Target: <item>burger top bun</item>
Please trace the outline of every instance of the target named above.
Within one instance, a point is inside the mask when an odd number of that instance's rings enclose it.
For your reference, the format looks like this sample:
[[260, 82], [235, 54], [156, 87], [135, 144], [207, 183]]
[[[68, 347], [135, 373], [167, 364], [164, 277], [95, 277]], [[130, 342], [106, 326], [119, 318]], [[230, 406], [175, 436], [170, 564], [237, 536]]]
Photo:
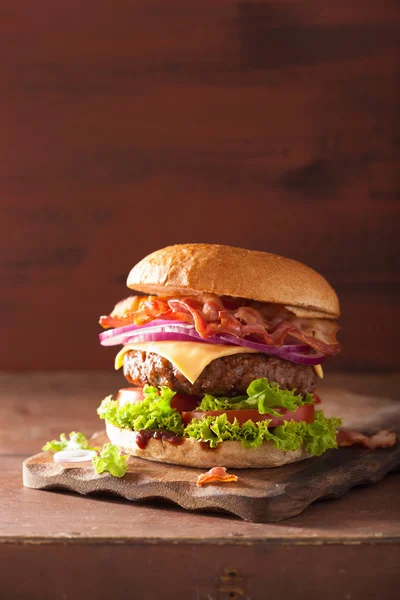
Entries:
[[223, 466], [229, 468], [268, 468], [296, 462], [311, 457], [303, 448], [293, 451], [283, 451], [278, 449], [269, 441], [265, 441], [258, 447], [254, 449], [243, 448], [239, 441], [224, 441], [218, 445], [216, 449], [210, 449], [201, 445], [196, 439], [186, 438], [178, 445], [159, 439], [150, 438], [145, 449], [140, 448], [136, 442], [137, 433], [131, 430], [118, 428], [106, 422], [107, 435], [112, 444], [117, 445], [122, 452], [126, 453], [153, 461], [185, 466], [204, 468], [211, 468], [217, 466]]
[[269, 303], [281, 304], [300, 317], [337, 318], [340, 314], [338, 296], [323, 276], [302, 263], [270, 253], [220, 245], [195, 243], [170, 246], [156, 251], [144, 258], [130, 271], [127, 281], [128, 288], [145, 293], [168, 296], [183, 294], [191, 295], [204, 292], [243, 298]]

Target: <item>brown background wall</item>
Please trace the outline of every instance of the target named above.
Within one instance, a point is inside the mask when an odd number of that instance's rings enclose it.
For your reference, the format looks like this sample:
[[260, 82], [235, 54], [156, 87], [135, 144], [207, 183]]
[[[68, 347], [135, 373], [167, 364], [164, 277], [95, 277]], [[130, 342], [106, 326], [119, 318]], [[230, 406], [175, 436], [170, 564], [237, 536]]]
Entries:
[[226, 0], [173, 0], [26, 2], [2, 1], [0, 12], [1, 31], [0, 186], [2, 232], [0, 238], [1, 368], [112, 368], [113, 351], [97, 346], [97, 318], [127, 293], [123, 281], [132, 264], [150, 251], [171, 243], [194, 241], [219, 242], [276, 252], [302, 260], [323, 273], [336, 288], [342, 301], [342, 355], [331, 362], [331, 369], [396, 369], [400, 363], [397, 336], [400, 298], [398, 236], [400, 192], [398, 170], [400, 148], [399, 83], [400, 18], [397, 1], [287, 0], [237, 2]]

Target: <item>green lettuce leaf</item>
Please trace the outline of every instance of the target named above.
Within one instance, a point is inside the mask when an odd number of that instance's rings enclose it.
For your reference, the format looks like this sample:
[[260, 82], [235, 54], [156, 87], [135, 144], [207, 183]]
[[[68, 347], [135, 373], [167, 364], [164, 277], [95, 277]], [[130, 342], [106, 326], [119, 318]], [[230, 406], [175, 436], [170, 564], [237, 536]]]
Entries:
[[[110, 396], [104, 399], [98, 409], [99, 417], [116, 426], [137, 431], [144, 429], [161, 429], [180, 435], [209, 443], [213, 449], [223, 441], [239, 441], [245, 448], [256, 448], [266, 441], [271, 441], [275, 447], [284, 451], [296, 450], [303, 446], [310, 454], [319, 455], [328, 449], [337, 447], [336, 438], [337, 430], [341, 423], [339, 418], [326, 418], [320, 410], [315, 412], [315, 421], [311, 424], [304, 422], [287, 421], [271, 430], [267, 429], [271, 420], [255, 422], [250, 420], [240, 425], [236, 419], [231, 424], [225, 415], [204, 417], [200, 420], [193, 419], [187, 426], [183, 424], [180, 413], [171, 407], [171, 400], [176, 393], [166, 387], [156, 388], [148, 386], [143, 389], [144, 397], [142, 402], [119, 407], [117, 401]], [[300, 406], [313, 402], [313, 394], [307, 394], [305, 399], [291, 391], [280, 389], [278, 385], [265, 379], [259, 379], [252, 382], [247, 390], [247, 395], [234, 398], [216, 398], [211, 395], [205, 395], [198, 409], [204, 411], [255, 408], [262, 414], [277, 414], [274, 408], [280, 407], [293, 411]]]
[[322, 411], [316, 411], [316, 414], [314, 422], [308, 425], [307, 438], [306, 436], [305, 444], [306, 450], [312, 454], [319, 455], [329, 448], [337, 448], [337, 444], [336, 437], [338, 430], [342, 423], [341, 418], [325, 418]]
[[307, 394], [304, 398], [300, 395], [295, 393], [296, 390], [291, 391], [280, 388], [276, 382], [271, 382], [266, 378], [260, 378], [252, 382], [247, 389], [247, 396], [240, 396], [231, 398], [225, 397], [215, 397], [209, 394], [205, 395], [197, 409], [203, 411], [253, 409], [257, 409], [259, 413], [279, 416], [279, 413], [273, 409], [280, 408], [284, 408], [292, 412], [302, 405], [314, 403], [313, 394]]
[[317, 411], [315, 415], [315, 421], [311, 424], [304, 422], [287, 421], [282, 425], [270, 430], [268, 428], [269, 420], [257, 422], [248, 421], [240, 426], [236, 418], [232, 424], [227, 419], [226, 415], [221, 415], [217, 417], [204, 417], [200, 420], [193, 419], [186, 427], [184, 431], [184, 436], [207, 442], [214, 448], [223, 441], [240, 441], [243, 447], [250, 448], [255, 448], [259, 446], [265, 441], [271, 441], [275, 447], [283, 451], [296, 450], [303, 446], [310, 454], [319, 455], [328, 449], [337, 447], [336, 436], [337, 430], [341, 423], [341, 419], [325, 417], [321, 411]]
[[198, 406], [196, 410], [203, 411], [213, 411], [226, 410], [231, 409], [232, 399], [225, 397], [215, 397], [210, 394], [205, 394], [202, 400]]
[[92, 462], [95, 469], [96, 473], [100, 474], [107, 470], [112, 475], [120, 478], [124, 476], [128, 468], [127, 464], [129, 455], [121, 455], [117, 446], [113, 445], [110, 443], [106, 443], [100, 451], [99, 455], [92, 458]]
[[90, 447], [88, 441], [86, 437], [83, 433], [77, 432], [71, 432], [68, 440], [65, 434], [66, 433], [62, 433], [59, 440], [55, 440], [49, 441], [43, 446], [42, 450], [45, 451], [51, 450], [54, 451], [82, 449], [92, 449], [96, 450], [96, 448]]
[[146, 386], [143, 390], [144, 399], [139, 403], [129, 404], [119, 407], [118, 402], [109, 396], [103, 400], [97, 411], [101, 419], [103, 419], [117, 427], [130, 429], [136, 431], [147, 429], [162, 429], [167, 430], [177, 435], [182, 435], [183, 431], [183, 425], [180, 413], [171, 407], [170, 403], [175, 393], [170, 389], [166, 387], [161, 387], [160, 390], [154, 387]]

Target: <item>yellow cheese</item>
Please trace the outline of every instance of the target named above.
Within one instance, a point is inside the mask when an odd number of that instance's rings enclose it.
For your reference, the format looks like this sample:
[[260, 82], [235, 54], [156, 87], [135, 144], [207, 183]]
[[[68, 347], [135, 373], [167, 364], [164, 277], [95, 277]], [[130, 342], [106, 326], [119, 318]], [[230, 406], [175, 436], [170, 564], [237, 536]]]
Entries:
[[194, 383], [206, 366], [214, 360], [223, 357], [241, 353], [254, 353], [257, 351], [245, 347], [221, 345], [198, 342], [185, 342], [162, 341], [158, 342], [152, 342], [132, 343], [125, 345], [117, 355], [115, 359], [115, 369], [122, 368], [124, 355], [131, 350], [136, 350], [155, 353], [160, 355], [168, 360], [192, 383]]
[[317, 364], [319, 365], [314, 365], [314, 368], [317, 375], [322, 379], [324, 376], [323, 370], [321, 365]]

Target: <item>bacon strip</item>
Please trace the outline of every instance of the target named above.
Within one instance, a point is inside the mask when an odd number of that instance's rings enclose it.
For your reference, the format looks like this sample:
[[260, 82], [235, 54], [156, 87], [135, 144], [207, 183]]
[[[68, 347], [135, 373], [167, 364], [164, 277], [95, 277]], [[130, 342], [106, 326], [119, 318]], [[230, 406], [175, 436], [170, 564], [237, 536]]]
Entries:
[[154, 296], [133, 296], [118, 303], [110, 315], [101, 317], [100, 324], [104, 327], [119, 327], [131, 324], [142, 325], [157, 319], [182, 321], [193, 325], [200, 336], [205, 339], [217, 334], [230, 334], [242, 339], [250, 335], [255, 341], [274, 346], [278, 346], [300, 340], [319, 352], [332, 355], [337, 354], [340, 350], [340, 346], [336, 339], [337, 323], [328, 319], [319, 319], [299, 318], [281, 306], [249, 301], [248, 306], [243, 305], [245, 301], [232, 302], [230, 298], [221, 298], [212, 294], [204, 294], [194, 297], [167, 298]]
[[218, 482], [225, 483], [230, 482], [234, 482], [238, 481], [238, 477], [232, 474], [228, 474], [225, 467], [214, 467], [207, 472], [198, 476], [197, 481], [197, 486], [205, 485], [211, 483]]
[[396, 442], [396, 433], [385, 430], [381, 430], [370, 436], [368, 436], [356, 431], [344, 430], [340, 430], [337, 435], [337, 442], [339, 447], [346, 447], [354, 445], [360, 445], [366, 448], [371, 449], [392, 447]]

